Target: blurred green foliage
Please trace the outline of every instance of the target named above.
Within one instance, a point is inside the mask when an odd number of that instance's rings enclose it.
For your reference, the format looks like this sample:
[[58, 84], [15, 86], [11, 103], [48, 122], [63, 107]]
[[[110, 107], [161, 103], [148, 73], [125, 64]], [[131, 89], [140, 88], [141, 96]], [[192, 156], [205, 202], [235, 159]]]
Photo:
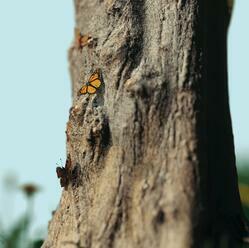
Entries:
[[238, 171], [238, 175], [240, 194], [241, 198], [245, 215], [249, 220], [249, 159], [239, 159], [237, 164], [239, 165], [237, 167]]
[[43, 240], [33, 240], [29, 238], [28, 232], [30, 225], [31, 221], [27, 215], [25, 213], [25, 215], [21, 217], [19, 221], [18, 221], [7, 231], [6, 231], [1, 228], [0, 243], [0, 247], [3, 248], [40, 248], [43, 242]]
[[[36, 185], [32, 184], [25, 184], [18, 188], [22, 190], [22, 191], [26, 197], [27, 203], [27, 207], [25, 212], [16, 223], [7, 230], [5, 230], [0, 224], [0, 248], [40, 248], [43, 242], [43, 240], [32, 240], [29, 236], [29, 232], [30, 226], [32, 222], [33, 204], [33, 199], [38, 191], [39, 189]], [[9, 189], [11, 185], [10, 184], [9, 186], [10, 180], [5, 180], [5, 185], [7, 189]], [[14, 180], [13, 183], [15, 183]]]
[[249, 186], [249, 159], [239, 159], [237, 163], [239, 165], [237, 166], [238, 172], [239, 182], [241, 183], [248, 184]]

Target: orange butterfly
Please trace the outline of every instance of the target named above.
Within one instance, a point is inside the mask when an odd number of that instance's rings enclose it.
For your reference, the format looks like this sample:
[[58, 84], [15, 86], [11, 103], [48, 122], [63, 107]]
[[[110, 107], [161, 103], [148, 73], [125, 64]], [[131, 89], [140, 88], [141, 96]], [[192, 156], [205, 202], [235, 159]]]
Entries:
[[93, 38], [89, 35], [88, 34], [84, 35], [77, 29], [75, 29], [75, 33], [76, 45], [77, 49], [82, 50], [83, 48], [84, 47], [91, 44], [92, 42], [93, 44]]
[[86, 94], [95, 94], [97, 90], [102, 84], [102, 78], [100, 69], [98, 69], [94, 71], [87, 82], [85, 84], [79, 91], [79, 95]]

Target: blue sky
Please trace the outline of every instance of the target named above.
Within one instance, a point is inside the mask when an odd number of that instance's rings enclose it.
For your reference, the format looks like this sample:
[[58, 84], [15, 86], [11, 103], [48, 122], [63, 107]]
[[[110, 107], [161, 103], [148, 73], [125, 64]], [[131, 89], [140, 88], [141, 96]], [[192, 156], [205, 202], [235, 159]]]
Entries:
[[[65, 162], [65, 128], [71, 101], [70, 77], [68, 72], [67, 51], [72, 41], [74, 32], [74, 11], [72, 1], [48, 0], [39, 1], [27, 0], [13, 2], [0, 0], [0, 28], [1, 32], [0, 61], [1, 72], [0, 77], [1, 86], [0, 95], [0, 111], [2, 118], [0, 125], [0, 149], [1, 153], [0, 160], [0, 187], [4, 178], [9, 175], [18, 176], [18, 184], [29, 182], [35, 182], [41, 186], [41, 191], [38, 195], [35, 202], [35, 221], [34, 230], [41, 228], [46, 229], [47, 223], [51, 216], [51, 211], [55, 209], [58, 203], [61, 190], [55, 172], [56, 163], [60, 163], [60, 158]], [[25, 208], [25, 202], [21, 193], [16, 194], [12, 201], [4, 194], [2, 189], [0, 197], [0, 217], [5, 217], [3, 221], [6, 225], [12, 222]], [[8, 212], [3, 215], [4, 210]]]
[[229, 71], [229, 78], [230, 102], [232, 117], [234, 135], [235, 139], [235, 143], [236, 153], [242, 156], [246, 156], [249, 151], [249, 116], [248, 112], [249, 102], [249, 75], [248, 71], [249, 49], [248, 45], [249, 43], [249, 34], [248, 30], [249, 18], [248, 13], [249, 5], [249, 1], [245, 0], [235, 0], [235, 5], [232, 22], [229, 33], [228, 59]]
[[[41, 191], [38, 195], [35, 202], [35, 218], [33, 230], [39, 237], [40, 230], [46, 230], [48, 220], [51, 218], [51, 211], [55, 209], [59, 201], [61, 190], [55, 172], [56, 163], [60, 163], [60, 158], [65, 162], [65, 128], [71, 101], [70, 80], [68, 71], [67, 50], [73, 40], [74, 20], [74, 11], [72, 1], [47, 0], [39, 1], [28, 0], [11, 2], [0, 0], [0, 28], [1, 32], [0, 61], [1, 70], [0, 77], [1, 86], [0, 95], [0, 111], [2, 118], [0, 125], [0, 185], [1, 189], [0, 202], [4, 202], [0, 208], [0, 221], [7, 225], [13, 222], [16, 218], [25, 209], [25, 202], [21, 193], [16, 193], [11, 201], [11, 192], [3, 194], [2, 180], [10, 175], [17, 177], [18, 183], [35, 182], [41, 186]], [[248, 17], [249, 1], [237, 0], [229, 36], [229, 76], [230, 98], [237, 155], [245, 155], [249, 148], [249, 117], [248, 112], [249, 100], [248, 93], [249, 89], [247, 67], [249, 55], [248, 44], [249, 44]]]

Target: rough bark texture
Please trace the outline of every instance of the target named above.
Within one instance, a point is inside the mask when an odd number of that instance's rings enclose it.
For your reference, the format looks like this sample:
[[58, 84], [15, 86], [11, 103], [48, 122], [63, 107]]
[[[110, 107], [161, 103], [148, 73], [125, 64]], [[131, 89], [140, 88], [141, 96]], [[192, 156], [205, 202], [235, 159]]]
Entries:
[[[73, 46], [69, 54], [71, 68], [73, 95], [73, 102], [67, 127], [67, 151], [72, 160], [71, 181], [67, 190], [63, 191], [60, 204], [49, 225], [49, 234], [43, 247], [153, 247], [186, 248], [200, 245], [208, 236], [226, 231], [231, 232], [239, 236], [244, 227], [237, 185], [232, 132], [228, 101], [226, 57], [226, 12], [225, 1], [167, 0], [76, 0], [76, 25], [82, 33], [91, 35], [96, 41], [96, 46], [83, 48], [81, 52]], [[101, 68], [105, 85], [94, 96], [76, 96], [82, 84], [89, 76], [91, 69]]]

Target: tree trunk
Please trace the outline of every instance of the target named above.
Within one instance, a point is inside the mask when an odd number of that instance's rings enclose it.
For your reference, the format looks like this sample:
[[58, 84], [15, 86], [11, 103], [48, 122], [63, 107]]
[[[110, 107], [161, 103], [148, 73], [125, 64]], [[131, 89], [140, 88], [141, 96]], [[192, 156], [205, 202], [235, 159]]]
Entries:
[[[63, 192], [60, 203], [49, 225], [49, 236], [42, 247], [142, 247], [164, 247], [175, 248], [201, 247], [209, 237], [216, 238], [225, 233], [234, 238], [243, 238], [246, 233], [246, 226], [243, 215], [238, 191], [233, 140], [228, 99], [226, 53], [226, 40], [228, 13], [225, 1], [203, 0], [76, 0], [76, 25], [83, 34], [87, 34], [93, 38], [94, 44], [79, 49], [75, 46], [71, 48], [69, 54], [73, 93], [73, 102], [67, 127], [67, 150], [71, 165], [67, 172], [69, 184]], [[96, 94], [87, 96], [77, 94], [83, 83], [89, 77], [91, 69], [101, 68], [103, 79], [103, 84]]]

